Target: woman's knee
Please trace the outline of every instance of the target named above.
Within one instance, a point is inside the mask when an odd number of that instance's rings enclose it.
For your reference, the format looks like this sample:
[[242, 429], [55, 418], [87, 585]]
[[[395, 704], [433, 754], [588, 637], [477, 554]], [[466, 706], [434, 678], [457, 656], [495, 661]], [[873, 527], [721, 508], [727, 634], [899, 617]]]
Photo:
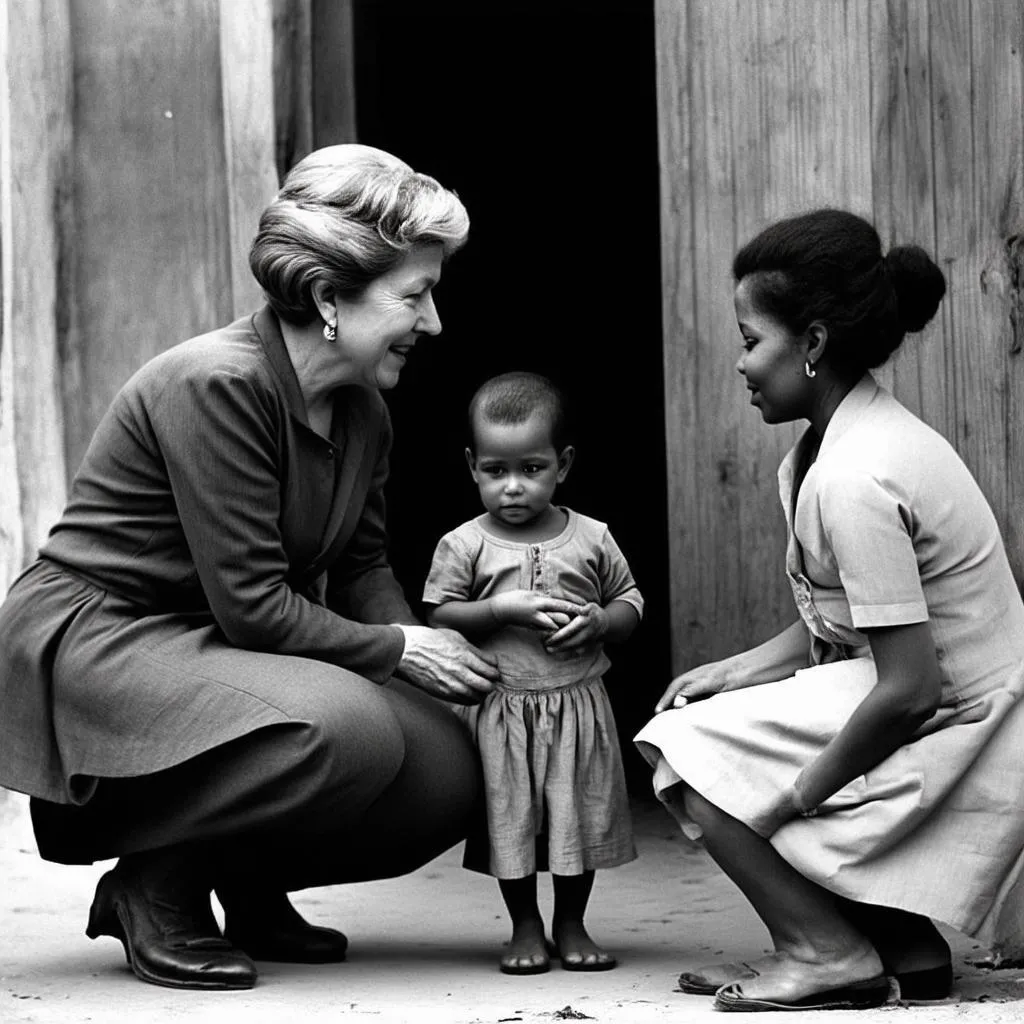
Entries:
[[712, 827], [721, 818], [722, 812], [718, 807], [698, 792], [689, 786], [683, 786], [679, 798], [687, 816], [691, 819], [705, 831]]
[[418, 820], [433, 822], [440, 828], [459, 827], [479, 808], [482, 797], [482, 776], [479, 756], [468, 730], [449, 707], [402, 687], [389, 694], [405, 739], [405, 766], [389, 797], [410, 804], [409, 813]]
[[405, 760], [405, 740], [401, 725], [388, 703], [375, 688], [333, 695], [321, 700], [307, 711], [301, 730], [308, 763], [316, 766], [325, 786], [355, 787], [372, 797], [384, 791], [398, 775]]

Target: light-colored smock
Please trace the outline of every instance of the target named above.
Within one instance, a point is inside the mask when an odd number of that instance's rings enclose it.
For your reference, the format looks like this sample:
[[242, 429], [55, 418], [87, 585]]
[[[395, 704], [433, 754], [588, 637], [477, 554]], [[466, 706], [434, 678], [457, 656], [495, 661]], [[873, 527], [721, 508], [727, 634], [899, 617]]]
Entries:
[[[803, 768], [815, 761], [877, 681], [865, 628], [929, 622], [941, 673], [941, 707], [906, 745], [822, 803], [817, 817], [792, 819], [770, 838], [778, 852], [808, 878], [847, 899], [899, 908], [943, 921], [991, 945], [1019, 949], [1024, 945], [1024, 892], [1020, 879], [1024, 855], [1024, 610], [993, 515], [977, 485], [952, 447], [867, 376], [843, 400], [826, 428], [816, 461], [810, 465], [792, 509], [794, 478], [811, 438], [807, 433], [779, 467], [780, 494], [789, 526], [787, 569], [799, 611], [811, 637], [811, 666], [782, 681], [733, 691], [658, 715], [635, 738], [655, 772], [655, 790], [681, 814], [668, 790], [681, 780], [756, 831]], [[688, 835], [697, 826], [680, 818]]]
[[[601, 644], [562, 654], [548, 654], [537, 631], [512, 625], [478, 642], [480, 649], [496, 657], [502, 681], [476, 708], [460, 709], [480, 748], [486, 790], [487, 834], [471, 836], [466, 846], [465, 866], [504, 879], [525, 877], [540, 869], [567, 876], [624, 863], [636, 858], [620, 751], [611, 707], [601, 676], [611, 664]], [[532, 590], [579, 603], [625, 601], [642, 614], [643, 602], [625, 559], [605, 524], [565, 508], [567, 523], [558, 537], [531, 545], [496, 537], [484, 529], [485, 514], [444, 535], [437, 547], [422, 599], [428, 604], [484, 599], [507, 590]]]

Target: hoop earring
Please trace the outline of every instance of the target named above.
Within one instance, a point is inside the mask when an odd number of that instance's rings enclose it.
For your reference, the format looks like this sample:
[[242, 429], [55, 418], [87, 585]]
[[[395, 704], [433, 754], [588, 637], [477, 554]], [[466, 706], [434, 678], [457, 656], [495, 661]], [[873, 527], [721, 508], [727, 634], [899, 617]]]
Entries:
[[337, 325], [337, 320], [332, 319], [325, 322], [323, 329], [324, 338], [329, 342], [333, 343], [336, 341], [337, 333], [336, 327]]
[[805, 374], [807, 378], [814, 378], [816, 375], [816, 371], [809, 361], [808, 359], [805, 363]]

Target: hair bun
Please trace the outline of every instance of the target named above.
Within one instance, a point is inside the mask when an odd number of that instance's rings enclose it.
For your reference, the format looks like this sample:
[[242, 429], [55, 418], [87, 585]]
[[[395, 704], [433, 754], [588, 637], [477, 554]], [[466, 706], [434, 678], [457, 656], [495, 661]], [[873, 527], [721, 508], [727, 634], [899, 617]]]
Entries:
[[898, 318], [901, 328], [908, 333], [922, 330], [933, 318], [946, 291], [946, 282], [943, 273], [924, 249], [916, 245], [905, 245], [892, 248], [884, 258], [898, 302]]

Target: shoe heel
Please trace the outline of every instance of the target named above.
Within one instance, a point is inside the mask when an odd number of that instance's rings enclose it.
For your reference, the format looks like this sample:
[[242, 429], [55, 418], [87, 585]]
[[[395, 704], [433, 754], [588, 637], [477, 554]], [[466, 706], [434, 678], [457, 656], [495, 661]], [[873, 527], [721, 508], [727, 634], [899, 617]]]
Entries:
[[114, 902], [107, 899], [104, 890], [107, 876], [103, 876], [98, 884], [94, 900], [90, 908], [85, 934], [91, 939], [96, 939], [102, 936], [112, 937], [120, 941], [128, 964], [132, 963], [125, 932]]
[[934, 1002], [946, 1000], [950, 997], [953, 986], [953, 972], [951, 963], [931, 968], [904, 972], [894, 975], [899, 987], [900, 1001], [911, 1002]]
[[95, 940], [102, 935], [107, 934], [103, 926], [100, 922], [100, 912], [95, 902], [94, 902], [90, 909], [87, 925], [85, 932], [88, 938]]
[[97, 885], [93, 901], [89, 911], [86, 934], [92, 940], [104, 935], [111, 935], [119, 938], [112, 929], [113, 921], [116, 917], [111, 899], [108, 896], [110, 872], [101, 877]]

